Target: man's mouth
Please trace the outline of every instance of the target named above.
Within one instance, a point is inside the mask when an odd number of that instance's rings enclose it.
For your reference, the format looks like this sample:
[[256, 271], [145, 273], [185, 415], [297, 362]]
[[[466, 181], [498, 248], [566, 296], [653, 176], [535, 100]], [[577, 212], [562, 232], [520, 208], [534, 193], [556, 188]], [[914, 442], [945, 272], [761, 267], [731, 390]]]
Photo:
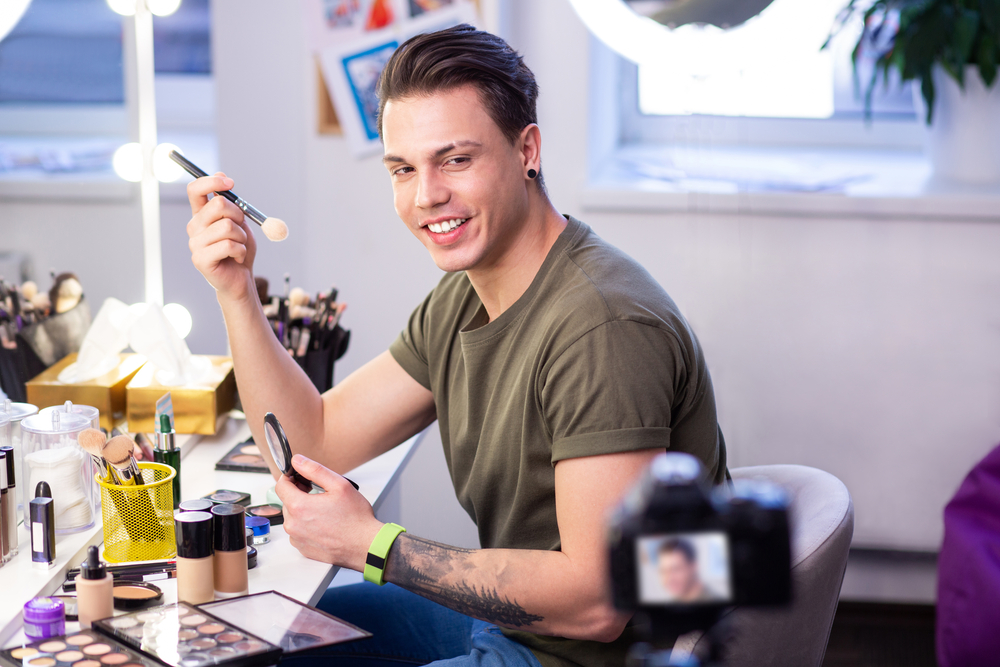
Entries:
[[466, 222], [468, 218], [454, 218], [456, 219], [447, 220], [437, 223], [431, 223], [426, 226], [432, 232], [438, 234], [448, 233]]

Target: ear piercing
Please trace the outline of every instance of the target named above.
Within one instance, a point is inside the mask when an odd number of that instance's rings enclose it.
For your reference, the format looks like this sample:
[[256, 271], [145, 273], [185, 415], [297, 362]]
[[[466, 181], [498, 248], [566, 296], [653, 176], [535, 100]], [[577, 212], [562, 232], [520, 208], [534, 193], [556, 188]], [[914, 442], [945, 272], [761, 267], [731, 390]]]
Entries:
[[529, 169], [527, 173], [528, 178], [530, 179], [534, 179], [538, 175], [537, 171], [533, 169]]

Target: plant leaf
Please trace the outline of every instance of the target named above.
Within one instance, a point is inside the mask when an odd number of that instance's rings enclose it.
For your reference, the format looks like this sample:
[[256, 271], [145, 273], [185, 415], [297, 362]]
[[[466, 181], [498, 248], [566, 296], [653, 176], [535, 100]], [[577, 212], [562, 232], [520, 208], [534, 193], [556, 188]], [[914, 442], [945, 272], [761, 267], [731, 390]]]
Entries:
[[979, 0], [981, 18], [983, 22], [985, 30], [994, 37], [1000, 35], [1000, 0]]
[[935, 96], [935, 89], [932, 76], [929, 73], [921, 78], [921, 92], [926, 105], [926, 116], [925, 121], [928, 126], [932, 124]]
[[984, 32], [980, 38], [977, 57], [977, 61], [980, 75], [987, 88], [993, 85], [997, 75], [997, 45], [990, 33]]

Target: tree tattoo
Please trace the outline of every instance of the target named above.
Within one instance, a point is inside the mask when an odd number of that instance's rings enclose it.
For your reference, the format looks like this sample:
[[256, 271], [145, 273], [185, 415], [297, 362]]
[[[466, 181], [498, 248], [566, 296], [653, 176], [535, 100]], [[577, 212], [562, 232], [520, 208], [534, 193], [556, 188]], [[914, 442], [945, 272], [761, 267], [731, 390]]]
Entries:
[[[386, 580], [461, 613], [509, 628], [521, 628], [543, 620], [543, 616], [528, 612], [514, 600], [500, 594], [496, 586], [502, 584], [502, 577], [484, 573], [475, 562], [476, 551], [445, 545], [403, 533], [395, 541], [388, 555], [385, 572]], [[496, 585], [469, 583], [468, 577], [474, 574], [481, 580], [485, 576], [494, 578]]]

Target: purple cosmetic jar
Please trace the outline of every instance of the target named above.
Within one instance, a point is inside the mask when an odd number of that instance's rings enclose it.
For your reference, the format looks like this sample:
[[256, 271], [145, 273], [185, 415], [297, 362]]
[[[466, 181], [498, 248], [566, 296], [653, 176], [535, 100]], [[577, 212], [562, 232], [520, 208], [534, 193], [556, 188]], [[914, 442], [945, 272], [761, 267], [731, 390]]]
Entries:
[[48, 597], [38, 597], [27, 602], [23, 609], [23, 628], [26, 638], [30, 641], [36, 641], [58, 636], [65, 634], [65, 604], [60, 600]]

